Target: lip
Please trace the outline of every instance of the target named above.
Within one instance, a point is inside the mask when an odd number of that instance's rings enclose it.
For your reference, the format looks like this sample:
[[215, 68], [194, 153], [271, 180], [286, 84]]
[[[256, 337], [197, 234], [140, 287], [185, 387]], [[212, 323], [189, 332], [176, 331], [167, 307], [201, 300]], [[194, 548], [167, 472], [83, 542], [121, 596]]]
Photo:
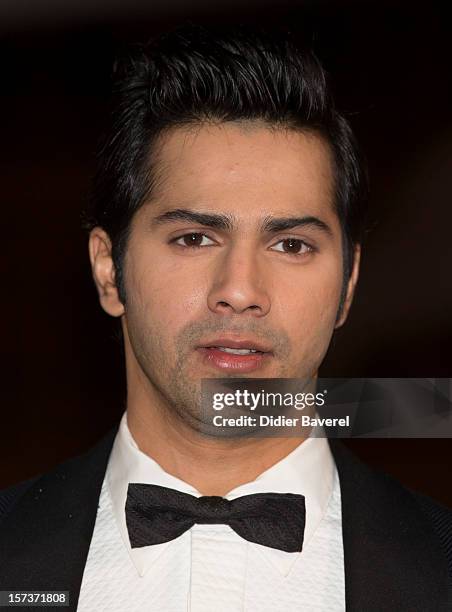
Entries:
[[271, 353], [271, 349], [256, 341], [252, 339], [236, 339], [224, 337], [210, 339], [204, 342], [200, 343], [197, 348], [207, 348], [218, 347], [242, 349], [251, 349], [256, 350], [262, 353]]
[[[273, 355], [269, 349], [260, 343], [250, 339], [233, 339], [232, 338], [216, 338], [202, 343], [197, 349], [206, 364], [213, 366], [216, 370], [241, 373], [247, 373], [255, 371], [264, 366]], [[219, 350], [219, 347], [237, 349], [252, 349], [260, 352], [245, 355], [236, 355]]]

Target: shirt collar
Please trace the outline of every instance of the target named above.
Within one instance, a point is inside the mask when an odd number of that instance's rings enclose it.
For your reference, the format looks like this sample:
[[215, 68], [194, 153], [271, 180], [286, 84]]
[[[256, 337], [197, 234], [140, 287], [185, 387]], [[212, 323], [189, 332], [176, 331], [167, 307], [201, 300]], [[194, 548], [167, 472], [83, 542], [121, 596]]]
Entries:
[[[303, 548], [306, 549], [326, 510], [332, 490], [335, 471], [334, 462], [326, 437], [310, 437], [297, 447], [288, 455], [261, 474], [253, 481], [239, 486], [229, 492], [225, 497], [231, 500], [244, 495], [269, 492], [301, 494], [305, 496], [306, 510], [305, 534]], [[191, 485], [164, 471], [158, 463], [139, 449], [129, 430], [127, 423], [127, 414], [124, 413], [113, 446], [106, 473], [107, 486], [111, 498], [115, 519], [127, 550], [139, 574], [143, 576], [161, 554], [173, 542], [132, 549], [130, 544], [125, 517], [125, 507], [128, 483], [135, 482], [160, 485], [199, 497], [201, 494]], [[283, 575], [288, 575], [293, 564], [301, 553], [289, 553], [252, 543], [247, 545], [255, 547], [275, 565]]]

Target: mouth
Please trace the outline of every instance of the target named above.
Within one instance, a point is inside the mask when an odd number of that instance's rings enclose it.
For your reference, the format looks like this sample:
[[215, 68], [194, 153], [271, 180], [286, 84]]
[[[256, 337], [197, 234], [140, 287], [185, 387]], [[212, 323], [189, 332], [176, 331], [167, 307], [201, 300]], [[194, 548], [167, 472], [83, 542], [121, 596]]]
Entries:
[[271, 349], [258, 342], [251, 339], [240, 339], [216, 338], [202, 343], [196, 349], [200, 354], [206, 364], [213, 366], [216, 370], [242, 373], [246, 373], [254, 371], [264, 366], [273, 356]]

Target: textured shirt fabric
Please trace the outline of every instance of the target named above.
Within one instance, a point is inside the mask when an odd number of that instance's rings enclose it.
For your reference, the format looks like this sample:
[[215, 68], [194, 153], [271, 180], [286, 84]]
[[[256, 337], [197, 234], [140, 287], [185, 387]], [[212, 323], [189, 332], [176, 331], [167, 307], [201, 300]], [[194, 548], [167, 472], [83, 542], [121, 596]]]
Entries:
[[310, 438], [254, 480], [230, 491], [225, 497], [230, 500], [243, 495], [268, 492], [301, 494], [305, 496], [306, 508], [305, 538], [302, 552], [288, 553], [248, 542], [240, 537], [228, 525], [196, 525], [175, 540], [163, 544], [131, 549], [125, 519], [125, 505], [128, 484], [133, 481], [169, 487], [199, 497], [200, 493], [190, 485], [166, 472], [151, 458], [139, 450], [127, 426], [125, 413], [113, 446], [101, 492], [95, 525], [81, 587], [78, 611], [136, 612], [140, 611], [177, 612], [189, 611], [196, 612], [289, 612], [297, 610], [338, 612], [345, 610], [345, 593], [340, 490], [338, 475], [326, 438]]

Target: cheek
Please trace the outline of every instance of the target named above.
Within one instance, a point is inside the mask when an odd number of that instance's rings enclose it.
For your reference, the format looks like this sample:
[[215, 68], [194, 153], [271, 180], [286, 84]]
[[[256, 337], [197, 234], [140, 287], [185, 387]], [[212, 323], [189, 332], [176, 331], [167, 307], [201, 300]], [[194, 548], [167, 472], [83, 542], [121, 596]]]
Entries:
[[132, 258], [128, 261], [126, 290], [130, 307], [144, 319], [148, 325], [172, 330], [175, 332], [198, 313], [206, 301], [206, 287], [199, 275], [193, 275], [181, 262], [171, 263], [166, 259], [153, 257], [152, 265], [146, 265], [146, 258]]
[[309, 338], [330, 338], [336, 319], [342, 285], [342, 267], [334, 257], [327, 261], [323, 261], [321, 265], [303, 268], [284, 278], [280, 277], [275, 287], [275, 313], [290, 327], [287, 331], [302, 342]]

